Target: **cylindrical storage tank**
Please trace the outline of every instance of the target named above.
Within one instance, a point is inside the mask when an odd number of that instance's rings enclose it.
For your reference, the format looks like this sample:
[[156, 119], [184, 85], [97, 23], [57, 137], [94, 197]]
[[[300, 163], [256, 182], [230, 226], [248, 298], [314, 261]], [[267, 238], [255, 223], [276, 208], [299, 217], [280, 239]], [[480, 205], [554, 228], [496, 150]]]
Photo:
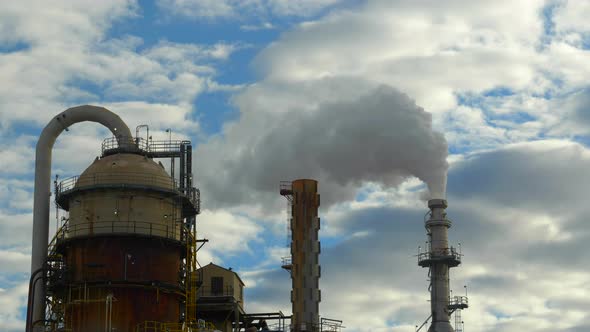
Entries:
[[74, 332], [135, 331], [137, 326], [148, 321], [179, 323], [184, 297], [182, 281], [182, 262], [186, 252], [183, 242], [182, 224], [183, 216], [183, 199], [174, 182], [161, 165], [140, 154], [120, 153], [98, 159], [84, 171], [80, 177], [61, 184], [58, 200], [61, 207], [69, 211], [69, 221], [62, 239], [59, 243], [58, 251], [63, 257], [66, 268], [66, 274], [60, 294], [65, 305], [64, 320], [66, 330]]

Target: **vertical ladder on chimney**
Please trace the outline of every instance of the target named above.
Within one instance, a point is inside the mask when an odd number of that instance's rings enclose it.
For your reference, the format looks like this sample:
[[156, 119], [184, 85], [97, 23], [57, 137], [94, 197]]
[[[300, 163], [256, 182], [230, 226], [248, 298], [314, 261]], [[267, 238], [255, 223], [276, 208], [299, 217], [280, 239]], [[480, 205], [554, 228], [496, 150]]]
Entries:
[[292, 260], [290, 255], [290, 251], [292, 240], [292, 206], [293, 200], [292, 183], [289, 181], [280, 181], [280, 194], [287, 199], [287, 230], [286, 247], [289, 253], [288, 256], [281, 257], [281, 267], [289, 272], [291, 271], [292, 267]]
[[455, 332], [463, 332], [463, 322], [461, 316], [461, 309], [457, 309], [454, 314], [455, 316]]

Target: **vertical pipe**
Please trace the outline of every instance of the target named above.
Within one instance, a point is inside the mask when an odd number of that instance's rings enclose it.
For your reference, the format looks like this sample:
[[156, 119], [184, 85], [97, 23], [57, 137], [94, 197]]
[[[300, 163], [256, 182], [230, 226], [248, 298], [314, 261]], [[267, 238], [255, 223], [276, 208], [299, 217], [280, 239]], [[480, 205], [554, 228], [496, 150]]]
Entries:
[[[193, 187], [192, 168], [192, 145], [188, 144], [186, 148], [186, 178], [187, 176], [186, 183], [186, 194], [191, 196], [193, 192], [191, 191]], [[195, 223], [195, 216], [192, 216], [188, 218], [188, 224], [190, 225], [194, 225]]]
[[180, 146], [180, 153], [179, 174], [179, 181], [180, 191], [183, 192], [185, 185], [186, 169], [185, 171], [186, 152], [185, 154], [186, 149], [185, 144], [183, 141]]
[[[86, 121], [97, 122], [108, 128], [119, 141], [119, 145], [123, 145], [121, 140], [130, 140], [132, 135], [126, 124], [115, 114], [105, 108], [88, 105], [84, 105], [67, 109], [58, 115], [52, 118], [42, 131], [36, 146], [35, 175], [34, 203], [33, 212], [33, 227], [31, 269], [32, 273], [43, 267], [47, 258], [49, 230], [49, 215], [52, 153], [52, 148], [58, 136], [72, 124]], [[33, 294], [35, 295], [30, 306], [32, 306], [32, 322], [43, 321], [45, 313], [45, 286], [42, 282], [37, 284]], [[43, 326], [34, 327], [35, 331], [43, 331]]]
[[186, 177], [187, 175], [186, 188], [188, 189], [192, 188], [192, 145], [187, 145], [186, 148]]
[[240, 331], [239, 322], [239, 314], [238, 303], [236, 302], [234, 302], [234, 332], [238, 332]]

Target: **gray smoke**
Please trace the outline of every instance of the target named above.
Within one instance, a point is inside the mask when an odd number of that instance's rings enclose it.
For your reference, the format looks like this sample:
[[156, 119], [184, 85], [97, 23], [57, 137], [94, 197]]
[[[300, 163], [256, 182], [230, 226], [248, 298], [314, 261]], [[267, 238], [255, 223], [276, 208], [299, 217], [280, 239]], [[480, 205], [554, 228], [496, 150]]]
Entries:
[[[406, 95], [388, 86], [379, 86], [360, 96], [344, 102], [320, 103], [314, 111], [289, 111], [266, 117], [279, 117], [273, 120], [261, 117], [256, 120], [265, 124], [247, 131], [248, 124], [254, 126], [254, 112], [243, 113], [240, 121], [225, 128], [224, 134], [199, 147], [196, 154], [203, 166], [199, 169], [207, 174], [201, 180], [207, 205], [233, 205], [243, 203], [263, 202], [268, 194], [277, 196], [278, 181], [302, 178], [319, 179], [323, 206], [353, 198], [357, 187], [366, 182], [376, 182], [388, 187], [396, 186], [413, 175], [425, 182], [429, 188], [431, 197], [444, 197], [447, 171], [447, 144], [443, 134], [433, 131], [431, 116]], [[244, 139], [238, 143], [235, 138], [241, 131]], [[255, 139], [245, 133], [257, 132]], [[221, 158], [214, 155], [224, 154]]]

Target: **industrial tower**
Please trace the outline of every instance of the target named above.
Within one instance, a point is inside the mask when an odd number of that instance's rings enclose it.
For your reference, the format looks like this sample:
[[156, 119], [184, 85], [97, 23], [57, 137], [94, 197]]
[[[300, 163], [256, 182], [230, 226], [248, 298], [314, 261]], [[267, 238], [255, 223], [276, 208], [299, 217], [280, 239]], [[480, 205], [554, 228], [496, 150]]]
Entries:
[[453, 312], [460, 316], [460, 310], [468, 308], [467, 296], [455, 296], [452, 300], [450, 297], [449, 274], [449, 269], [458, 266], [461, 262], [461, 253], [454, 248], [449, 246], [448, 241], [448, 230], [451, 226], [451, 221], [447, 219], [446, 210], [447, 206], [447, 201], [443, 199], [432, 199], [428, 201], [428, 206], [430, 210], [428, 220], [425, 220], [425, 227], [427, 231], [428, 241], [424, 252], [419, 252], [418, 257], [418, 262], [419, 266], [429, 268], [430, 285], [429, 289], [431, 297], [431, 316], [416, 330], [420, 330], [428, 321], [431, 317], [432, 321], [428, 332], [459, 332], [462, 328], [462, 323], [456, 325], [454, 330], [450, 323], [450, 317]]
[[[192, 186], [191, 149], [190, 141], [154, 141], [147, 135], [145, 139], [131, 136], [128, 128], [119, 117], [104, 108], [87, 105], [68, 109], [52, 119], [42, 133], [37, 146], [32, 272], [27, 317], [27, 331], [69, 331], [76, 332], [131, 331], [136, 332], [191, 331], [198, 327], [196, 316], [196, 281], [193, 277], [196, 269], [196, 241], [193, 221], [200, 208], [199, 191]], [[115, 136], [104, 141], [101, 154], [81, 175], [56, 183], [55, 199], [58, 206], [70, 214], [62, 222], [52, 241], [48, 245], [49, 175], [51, 167], [51, 150], [57, 136], [71, 125], [83, 121], [98, 122], [108, 127]], [[179, 179], [169, 176], [161, 163], [155, 162], [154, 158], [179, 158]]]
[[291, 272], [292, 286], [291, 297], [292, 309], [291, 331], [316, 331], [320, 330], [319, 309], [319, 303], [321, 299], [321, 294], [319, 288], [320, 268], [319, 263], [320, 243], [318, 237], [318, 233], [320, 226], [320, 220], [318, 216], [318, 210], [320, 203], [320, 197], [317, 191], [317, 181], [308, 179], [301, 179], [288, 183], [281, 183], [280, 194], [284, 196], [289, 200], [291, 209], [290, 228], [292, 234], [291, 247], [291, 260], [284, 261], [283, 268]]

